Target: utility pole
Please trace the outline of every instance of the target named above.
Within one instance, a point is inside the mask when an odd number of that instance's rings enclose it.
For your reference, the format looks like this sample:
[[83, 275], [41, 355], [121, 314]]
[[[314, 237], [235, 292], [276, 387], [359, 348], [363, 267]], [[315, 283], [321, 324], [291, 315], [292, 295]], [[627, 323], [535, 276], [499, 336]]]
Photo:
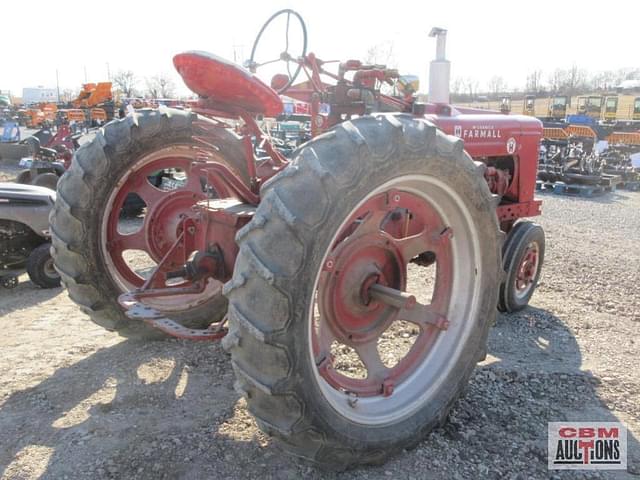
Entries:
[[85, 83], [88, 83], [87, 74], [86, 66], [83, 66], [84, 70]]
[[111, 80], [110, 73], [110, 69], [109, 62], [106, 62], [107, 74], [107, 80], [109, 81]]
[[59, 79], [58, 71], [56, 68], [56, 77], [57, 95], [57, 103], [60, 103], [60, 96]]

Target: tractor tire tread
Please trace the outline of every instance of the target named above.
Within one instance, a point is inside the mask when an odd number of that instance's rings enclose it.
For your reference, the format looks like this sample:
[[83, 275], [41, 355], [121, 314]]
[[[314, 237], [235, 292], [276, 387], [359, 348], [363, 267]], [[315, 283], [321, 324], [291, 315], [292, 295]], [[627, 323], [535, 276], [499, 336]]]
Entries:
[[[283, 286], [291, 282], [305, 266], [308, 251], [299, 237], [303, 236], [308, 240], [322, 235], [323, 223], [331, 213], [331, 198], [335, 199], [352, 186], [367, 181], [367, 168], [382, 168], [392, 156], [401, 153], [415, 162], [429, 153], [451, 158], [467, 157], [450, 168], [464, 166], [477, 177], [475, 181], [481, 193], [472, 196], [474, 205], [483, 215], [492, 214], [494, 234], [498, 239], [498, 225], [486, 183], [462, 147], [462, 141], [444, 134], [426, 121], [418, 121], [410, 115], [386, 115], [382, 114], [345, 122], [317, 137], [294, 153], [292, 164], [263, 185], [261, 192], [263, 200], [256, 214], [257, 224], [250, 223], [237, 233], [237, 238], [241, 251], [236, 262], [233, 278], [225, 286], [224, 292], [229, 300], [230, 333], [223, 345], [231, 354], [237, 389], [244, 397], [260, 428], [279, 442], [292, 454], [320, 466], [340, 471], [355, 465], [377, 465], [393, 454], [411, 445], [415, 446], [431, 429], [444, 422], [458, 395], [454, 395], [432, 422], [419, 427], [412, 438], [372, 451], [338, 442], [325, 431], [326, 425], [315, 419], [300, 390], [299, 372], [295, 363], [296, 340], [293, 330], [295, 311], [291, 296]], [[489, 317], [495, 316], [496, 298], [483, 299], [483, 306]], [[471, 375], [471, 370], [461, 377], [454, 388], [460, 393]], [[494, 318], [488, 318], [483, 327], [482, 340], [484, 345]], [[501, 269], [498, 243], [496, 240], [495, 275]], [[340, 160], [349, 155], [356, 160], [341, 166]], [[482, 353], [474, 352], [474, 360]]]
[[[99, 240], [92, 237], [88, 225], [104, 209], [103, 200], [96, 199], [95, 191], [102, 188], [103, 179], [113, 172], [126, 167], [127, 159], [143, 152], [143, 148], [191, 138], [193, 121], [198, 117], [194, 112], [144, 109], [122, 119], [113, 120], [100, 129], [93, 140], [84, 144], [76, 151], [70, 169], [59, 179], [57, 201], [50, 215], [51, 231], [55, 265], [71, 299], [98, 325], [127, 337], [163, 338], [164, 335], [140, 322], [129, 320], [117, 302], [118, 293], [112, 281], [96, 259], [100, 254], [96, 245], [89, 248], [89, 244], [97, 244]], [[193, 328], [206, 326], [186, 319], [182, 323]], [[216, 307], [226, 309], [226, 300], [222, 296]]]

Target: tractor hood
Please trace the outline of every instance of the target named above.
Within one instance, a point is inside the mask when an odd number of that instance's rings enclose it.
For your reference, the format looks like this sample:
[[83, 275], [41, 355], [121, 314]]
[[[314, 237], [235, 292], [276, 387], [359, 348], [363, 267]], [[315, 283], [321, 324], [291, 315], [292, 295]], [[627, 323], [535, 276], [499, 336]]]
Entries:
[[8, 183], [0, 183], [0, 204], [16, 204], [51, 205], [55, 202], [56, 196], [55, 191], [44, 187], [6, 182]]
[[38, 235], [45, 238], [49, 238], [49, 214], [55, 202], [56, 196], [55, 192], [49, 189], [43, 187], [10, 183], [0, 183], [0, 220], [7, 220], [23, 224], [29, 227]]

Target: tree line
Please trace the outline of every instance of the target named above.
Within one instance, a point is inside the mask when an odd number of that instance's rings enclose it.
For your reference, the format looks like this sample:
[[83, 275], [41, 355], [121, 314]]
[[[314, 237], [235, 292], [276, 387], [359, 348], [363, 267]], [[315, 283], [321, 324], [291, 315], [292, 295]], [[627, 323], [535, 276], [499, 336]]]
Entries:
[[522, 93], [540, 95], [550, 95], [559, 94], [573, 96], [593, 92], [605, 92], [612, 91], [625, 80], [640, 80], [640, 68], [625, 68], [595, 72], [591, 72], [574, 65], [567, 69], [557, 69], [546, 74], [542, 69], [536, 69], [527, 73], [524, 90], [510, 87], [502, 76], [494, 75], [484, 86], [476, 79], [472, 77], [455, 77], [451, 83], [452, 101], [471, 101], [481, 96], [497, 99], [502, 95], [509, 93]]
[[176, 84], [167, 74], [161, 73], [150, 77], [146, 77], [142, 79], [138, 77], [130, 70], [120, 70], [113, 76], [111, 80], [114, 86], [121, 92], [123, 96], [128, 98], [137, 97], [143, 97], [155, 99], [162, 98], [173, 98], [175, 95]]

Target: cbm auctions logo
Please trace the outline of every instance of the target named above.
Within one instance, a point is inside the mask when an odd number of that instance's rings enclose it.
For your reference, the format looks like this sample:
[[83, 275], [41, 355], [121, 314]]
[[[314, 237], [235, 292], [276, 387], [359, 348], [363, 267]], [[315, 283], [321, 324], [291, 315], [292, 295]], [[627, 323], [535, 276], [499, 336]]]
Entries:
[[548, 469], [602, 470], [627, 468], [627, 430], [621, 423], [611, 422], [550, 422], [548, 428]]

